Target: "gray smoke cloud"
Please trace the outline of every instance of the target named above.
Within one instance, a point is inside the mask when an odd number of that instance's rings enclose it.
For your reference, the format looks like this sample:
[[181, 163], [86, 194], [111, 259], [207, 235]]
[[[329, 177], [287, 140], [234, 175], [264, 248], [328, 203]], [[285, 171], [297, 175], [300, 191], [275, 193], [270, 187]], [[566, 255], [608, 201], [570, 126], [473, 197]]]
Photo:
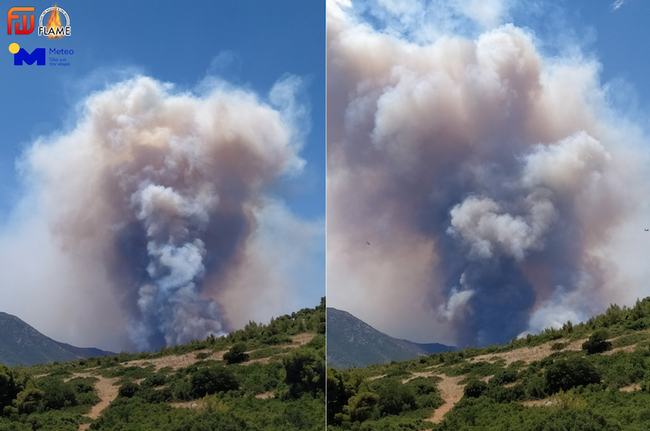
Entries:
[[[201, 95], [175, 90], [173, 86], [140, 75], [93, 94], [79, 105], [77, 122], [64, 132], [41, 138], [32, 145], [21, 162], [21, 172], [30, 190], [22, 205], [31, 208], [13, 221], [14, 232], [4, 231], [0, 253], [9, 263], [33, 255], [42, 280], [28, 274], [23, 264], [0, 270], [0, 277], [7, 283], [15, 281], [36, 293], [32, 305], [50, 289], [70, 301], [49, 313], [65, 315], [48, 320], [74, 319], [77, 333], [86, 329], [87, 344], [142, 350], [154, 349], [225, 333], [253, 319], [267, 320], [293, 299], [297, 285], [292, 273], [299, 267], [307, 274], [313, 273], [314, 241], [323, 236], [321, 223], [301, 221], [270, 191], [283, 177], [299, 175], [305, 162], [298, 155], [307, 126], [307, 109], [294, 100], [302, 85], [297, 77], [285, 77], [275, 84], [266, 102], [256, 95], [213, 79], [204, 81]], [[13, 259], [12, 245], [32, 242], [32, 249]], [[287, 249], [288, 245], [304, 252], [302, 257], [273, 254]], [[5, 292], [3, 302], [9, 304], [22, 294]], [[281, 231], [273, 246], [268, 242], [269, 231]]]
[[607, 88], [598, 83], [599, 64], [572, 49], [566, 56], [544, 57], [530, 32], [510, 24], [498, 25], [507, 13], [507, 2], [448, 2], [445, 10], [478, 27], [476, 38], [458, 34], [452, 18], [434, 28], [407, 31], [410, 13], [420, 7], [425, 23], [430, 16], [423, 2], [411, 2], [409, 11], [392, 11], [392, 2], [378, 0], [373, 22], [365, 2], [329, 1], [327, 7], [328, 96], [328, 304], [345, 309], [391, 335], [425, 342], [440, 341], [462, 346], [501, 343], [523, 333], [583, 320], [602, 311], [612, 302], [626, 304], [646, 295], [643, 282], [650, 274], [640, 240], [649, 210], [642, 200], [650, 190], [647, 171], [648, 151], [642, 131], [607, 104]]

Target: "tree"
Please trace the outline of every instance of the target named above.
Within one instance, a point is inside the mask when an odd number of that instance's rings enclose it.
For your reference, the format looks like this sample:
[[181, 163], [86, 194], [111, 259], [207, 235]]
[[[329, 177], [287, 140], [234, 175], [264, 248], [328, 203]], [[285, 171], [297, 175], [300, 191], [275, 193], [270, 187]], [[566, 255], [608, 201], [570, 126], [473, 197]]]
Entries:
[[237, 390], [239, 387], [239, 383], [232, 372], [228, 369], [224, 367], [216, 367], [212, 368], [202, 368], [193, 374], [190, 380], [192, 396], [199, 398], [219, 392], [226, 392], [232, 390]]
[[488, 388], [488, 384], [482, 380], [474, 379], [468, 382], [464, 389], [464, 396], [468, 398], [477, 398], [481, 396]]
[[325, 366], [324, 359], [314, 349], [301, 349], [291, 353], [289, 356], [282, 359], [286, 374], [285, 381], [290, 387], [290, 396], [296, 398], [300, 397], [305, 392], [315, 393], [318, 391], [324, 391], [325, 379]]
[[573, 358], [565, 360], [559, 360], [548, 366], [545, 376], [549, 393], [554, 394], [561, 390], [566, 391], [574, 387], [600, 383], [601, 377], [593, 364], [584, 358]]
[[611, 349], [611, 342], [606, 341], [609, 336], [608, 330], [602, 329], [596, 331], [591, 335], [587, 341], [582, 344], [582, 349], [587, 351], [588, 354], [594, 354], [603, 352]]
[[0, 413], [5, 405], [6, 406], [11, 405], [13, 399], [15, 399], [17, 395], [20, 391], [20, 387], [16, 381], [14, 375], [10, 369], [4, 365], [0, 365]]
[[350, 397], [348, 404], [344, 407], [344, 411], [349, 414], [351, 422], [362, 422], [370, 418], [380, 400], [380, 396], [372, 392], [363, 392]]
[[379, 405], [379, 409], [382, 415], [397, 415], [405, 411], [413, 410], [417, 408], [415, 395], [412, 387], [402, 384], [400, 380], [396, 379], [386, 379], [381, 386], [377, 388], [377, 391], [380, 396]]
[[126, 398], [130, 398], [134, 396], [138, 391], [141, 387], [139, 385], [133, 382], [127, 382], [121, 386], [119, 390], [119, 395]]
[[15, 404], [18, 409], [18, 413], [23, 414], [29, 414], [35, 412], [44, 397], [45, 392], [31, 385], [27, 385], [29, 386], [24, 390], [18, 394]]
[[235, 364], [244, 362], [248, 360], [249, 356], [245, 351], [246, 349], [246, 344], [242, 342], [238, 342], [240, 343], [235, 343], [223, 357], [227, 364]]

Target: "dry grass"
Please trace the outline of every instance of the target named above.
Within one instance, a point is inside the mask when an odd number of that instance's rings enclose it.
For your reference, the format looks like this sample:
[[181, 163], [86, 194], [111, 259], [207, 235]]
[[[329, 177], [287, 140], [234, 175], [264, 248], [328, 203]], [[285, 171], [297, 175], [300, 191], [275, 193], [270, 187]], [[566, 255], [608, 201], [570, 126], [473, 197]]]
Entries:
[[297, 343], [297, 345], [291, 345], [287, 347], [297, 347], [308, 343], [315, 338], [316, 334], [314, 333], [303, 333], [301, 334], [296, 335], [289, 337], [291, 338], [293, 343]]
[[202, 406], [202, 401], [200, 400], [196, 400], [192, 401], [188, 401], [172, 403], [169, 403], [170, 406], [174, 408], [184, 408], [191, 409], [198, 408]]
[[222, 360], [224, 354], [228, 351], [226, 350], [217, 352], [213, 352], [210, 350], [203, 350], [192, 352], [182, 355], [172, 356], [168, 356], [152, 359], [145, 359], [129, 361], [123, 364], [125, 367], [134, 366], [145, 367], [150, 364], [154, 365], [156, 371], [166, 367], [169, 367], [175, 370], [189, 366], [201, 360], [196, 358], [197, 353], [212, 353], [206, 360]]
[[[555, 352], [551, 350], [551, 346], [558, 341], [551, 341], [538, 346], [530, 347], [525, 347], [510, 351], [501, 353], [481, 355], [470, 359], [470, 361], [475, 362], [483, 361], [490, 362], [494, 362], [499, 359], [505, 360], [505, 365], [519, 361], [529, 363], [540, 360]], [[565, 351], [571, 350], [576, 351], [582, 350], [582, 345], [587, 339], [582, 340], [578, 340], [573, 342], [563, 349]]]
[[240, 363], [239, 365], [243, 365], [244, 366], [254, 364], [254, 363], [267, 364], [270, 362], [270, 358], [268, 357], [264, 357], [266, 358], [261, 358], [255, 359]]
[[630, 392], [637, 391], [641, 389], [641, 387], [639, 383], [634, 383], [634, 384], [624, 387], [620, 388], [619, 390], [622, 392]]
[[419, 377], [430, 377], [436, 375], [437, 375], [437, 373], [430, 371], [432, 372], [413, 372], [411, 376], [401, 381], [403, 384], [408, 382], [409, 381]]
[[615, 348], [611, 350], [602, 353], [602, 355], [611, 355], [617, 352], [621, 352], [630, 353], [634, 351], [636, 347], [636, 344], [632, 344], [634, 345], [631, 345]]
[[379, 375], [370, 377], [366, 379], [366, 380], [370, 381], [375, 380], [386, 377], [386, 374], [382, 374], [384, 375]]
[[555, 404], [556, 403], [549, 398], [545, 398], [547, 399], [537, 400], [524, 401], [523, 400], [522, 405], [529, 407], [547, 407], [555, 405]]

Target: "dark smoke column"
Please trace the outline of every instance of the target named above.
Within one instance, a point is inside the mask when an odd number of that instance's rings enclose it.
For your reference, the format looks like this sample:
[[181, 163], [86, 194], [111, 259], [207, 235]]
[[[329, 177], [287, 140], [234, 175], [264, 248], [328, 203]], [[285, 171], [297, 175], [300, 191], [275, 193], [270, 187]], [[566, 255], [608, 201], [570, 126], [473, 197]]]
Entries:
[[[460, 346], [502, 343], [523, 333], [583, 320], [614, 302], [630, 301], [643, 284], [643, 261], [625, 249], [624, 239], [634, 240], [645, 211], [640, 203], [650, 188], [647, 172], [642, 172], [648, 153], [633, 130], [627, 129], [608, 105], [598, 79], [598, 63], [580, 57], [546, 58], [538, 51], [533, 36], [512, 24], [498, 25], [498, 14], [473, 38], [453, 33], [461, 24], [453, 19], [476, 19], [474, 10], [457, 9], [457, 2], [434, 3], [413, 1], [401, 8], [390, 2], [330, 0], [327, 7], [328, 93], [328, 305], [344, 309], [392, 336], [423, 342], [441, 342]], [[426, 22], [447, 16], [448, 21], [427, 27]]]
[[276, 84], [266, 104], [253, 94], [218, 82], [205, 95], [175, 92], [172, 86], [144, 77], [138, 77], [115, 85], [88, 98], [82, 107], [82, 118], [70, 133], [55, 137], [52, 142], [37, 142], [29, 155], [27, 167], [47, 209], [52, 233], [64, 252], [72, 256], [91, 256], [98, 274], [105, 274], [128, 313], [130, 338], [138, 349], [151, 349], [183, 343], [230, 330], [222, 317], [216, 299], [228, 286], [230, 273], [245, 270], [254, 245], [251, 237], [258, 227], [258, 215], [274, 202], [267, 192], [270, 184], [285, 174], [299, 171], [304, 163], [297, 154], [300, 147], [299, 108], [292, 99], [300, 84], [296, 78], [288, 78]]

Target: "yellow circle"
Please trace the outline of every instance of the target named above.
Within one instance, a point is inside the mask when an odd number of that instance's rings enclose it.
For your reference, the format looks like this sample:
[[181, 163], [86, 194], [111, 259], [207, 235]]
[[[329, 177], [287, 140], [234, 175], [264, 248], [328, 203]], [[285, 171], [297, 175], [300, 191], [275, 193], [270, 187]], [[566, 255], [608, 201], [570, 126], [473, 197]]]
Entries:
[[20, 46], [16, 43], [11, 43], [8, 48], [10, 53], [15, 54], [19, 52], [20, 48]]

